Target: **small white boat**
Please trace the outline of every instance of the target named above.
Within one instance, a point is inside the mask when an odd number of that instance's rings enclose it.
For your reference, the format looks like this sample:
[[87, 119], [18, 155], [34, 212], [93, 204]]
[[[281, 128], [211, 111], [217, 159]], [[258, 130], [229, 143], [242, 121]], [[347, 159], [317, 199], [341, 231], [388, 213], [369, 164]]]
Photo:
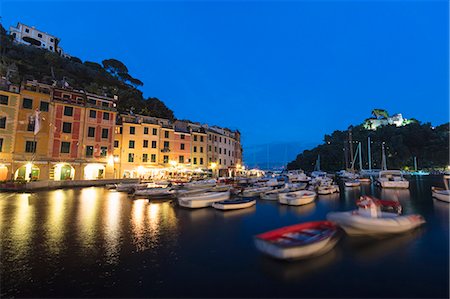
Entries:
[[316, 193], [312, 191], [305, 190], [301, 190], [301, 191], [290, 192], [284, 193], [279, 193], [279, 202], [282, 204], [299, 206], [297, 205], [303, 205], [311, 203], [315, 200], [316, 196]]
[[135, 190], [134, 195], [137, 196], [156, 197], [163, 197], [167, 196], [169, 197], [175, 195], [176, 191], [170, 188], [153, 188], [149, 189], [145, 189]]
[[132, 183], [119, 183], [116, 188], [116, 191], [121, 192], [130, 192], [130, 193], [137, 189], [140, 189], [144, 184], [146, 187], [146, 184]]
[[215, 180], [207, 180], [205, 181], [196, 181], [183, 184], [183, 187], [190, 190], [193, 189], [202, 189], [211, 188], [217, 185]]
[[322, 185], [317, 188], [317, 193], [320, 195], [325, 195], [334, 193], [339, 192], [339, 186], [334, 184], [329, 184], [331, 185]]
[[253, 199], [237, 198], [239, 199], [231, 199], [223, 201], [218, 202], [214, 202], [212, 205], [215, 209], [224, 210], [233, 210], [240, 209], [249, 208], [255, 205], [257, 200]]
[[265, 254], [277, 259], [287, 260], [302, 259], [320, 255], [329, 251], [335, 246], [339, 239], [340, 235], [338, 229], [333, 223], [326, 221], [317, 221], [315, 222], [309, 222], [285, 227], [264, 233], [255, 236], [255, 242], [256, 248]]
[[433, 197], [441, 201], [443, 201], [449, 203], [450, 203], [450, 190], [436, 187], [432, 187], [432, 197]]
[[118, 188], [117, 187], [117, 184], [107, 184], [106, 183], [105, 188], [109, 190], [114, 189]]
[[349, 180], [344, 182], [345, 187], [359, 187], [361, 184], [359, 180]]
[[281, 193], [287, 192], [290, 190], [287, 188], [283, 188], [279, 189], [276, 189], [264, 192], [260, 194], [260, 198], [266, 200], [278, 201], [279, 195]]
[[225, 192], [207, 192], [196, 195], [178, 196], [178, 202], [180, 206], [191, 208], [201, 208], [211, 206], [215, 202], [223, 201], [230, 198], [230, 192], [229, 191]]
[[379, 172], [379, 176], [377, 180], [377, 183], [383, 188], [400, 188], [405, 189], [409, 188], [409, 181], [403, 177], [402, 171], [398, 170], [387, 170], [385, 171], [381, 171]]
[[361, 177], [357, 180], [361, 183], [371, 183], [371, 179], [367, 177]]
[[255, 188], [248, 188], [243, 190], [242, 192], [238, 193], [239, 196], [244, 197], [259, 197], [261, 193], [263, 193], [269, 191], [273, 189], [272, 187], [257, 187]]
[[354, 211], [342, 212], [331, 212], [327, 214], [327, 220], [331, 221], [339, 225], [350, 235], [377, 234], [392, 234], [405, 232], [414, 229], [426, 222], [423, 217], [419, 215], [407, 215], [403, 216], [392, 212], [383, 212], [381, 209], [381, 204], [377, 202], [370, 197], [363, 197], [358, 204], [359, 209]]

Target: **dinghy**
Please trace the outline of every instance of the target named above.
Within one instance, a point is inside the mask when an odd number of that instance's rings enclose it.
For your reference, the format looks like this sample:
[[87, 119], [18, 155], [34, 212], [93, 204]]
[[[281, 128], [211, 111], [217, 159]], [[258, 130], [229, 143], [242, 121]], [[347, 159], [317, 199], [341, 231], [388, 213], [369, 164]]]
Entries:
[[313, 202], [316, 197], [316, 193], [312, 191], [305, 190], [301, 190], [301, 191], [282, 193], [279, 194], [279, 202], [282, 204], [291, 205], [295, 205], [295, 206], [308, 204]]
[[400, 203], [400, 202], [392, 200], [383, 200], [375, 198], [371, 196], [362, 196], [356, 201], [356, 205], [357, 205], [359, 209], [370, 209], [372, 204], [376, 205], [381, 211], [382, 212], [393, 213], [399, 215], [402, 213], [402, 207]]
[[450, 201], [450, 190], [436, 187], [432, 187], [432, 197], [433, 197], [441, 201], [443, 201], [449, 203]]
[[360, 203], [358, 210], [345, 212], [332, 212], [327, 214], [327, 220], [331, 221], [339, 225], [350, 235], [362, 235], [366, 234], [370, 235], [375, 234], [390, 234], [401, 233], [412, 230], [426, 222], [421, 215], [409, 215], [401, 216], [396, 213], [388, 212], [383, 212], [378, 204], [369, 197], [364, 200], [367, 202], [368, 206]]
[[285, 227], [264, 233], [255, 236], [255, 242], [256, 248], [265, 254], [275, 258], [284, 260], [301, 259], [307, 258], [323, 254], [327, 252], [333, 248], [339, 239], [340, 235], [338, 229], [333, 223], [326, 221], [319, 221], [315, 222], [309, 222]]
[[201, 208], [211, 206], [215, 202], [223, 201], [230, 198], [230, 192], [229, 191], [225, 192], [207, 192], [196, 195], [178, 196], [178, 202], [180, 206], [191, 208]]
[[360, 183], [371, 183], [371, 179], [366, 177], [362, 177], [358, 179]]
[[248, 208], [253, 206], [257, 203], [255, 199], [245, 198], [239, 198], [237, 199], [231, 199], [223, 201], [218, 202], [214, 202], [212, 205], [215, 209], [224, 210], [232, 210]]
[[345, 187], [359, 187], [361, 184], [359, 180], [349, 180], [344, 182]]
[[277, 189], [264, 192], [260, 194], [261, 199], [267, 200], [278, 201], [279, 197], [279, 194], [282, 193], [289, 191], [289, 189], [288, 188], [284, 188], [282, 189]]
[[322, 185], [317, 188], [317, 193], [320, 195], [324, 195], [331, 194], [337, 192], [339, 192], [339, 188], [338, 185], [332, 184], [328, 185]]

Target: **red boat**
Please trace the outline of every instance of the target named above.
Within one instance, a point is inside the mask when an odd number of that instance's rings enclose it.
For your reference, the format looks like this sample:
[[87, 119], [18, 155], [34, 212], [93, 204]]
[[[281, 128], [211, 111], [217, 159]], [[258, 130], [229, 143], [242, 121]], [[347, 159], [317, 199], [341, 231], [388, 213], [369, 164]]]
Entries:
[[400, 203], [401, 202], [390, 200], [383, 200], [370, 196], [362, 196], [356, 201], [356, 205], [361, 209], [370, 209], [370, 206], [373, 205], [379, 207], [382, 212], [394, 213], [400, 215], [402, 212], [402, 207]]
[[258, 249], [265, 254], [278, 259], [288, 260], [295, 259], [302, 259], [324, 254], [333, 248], [339, 239], [340, 235], [339, 231], [336, 225], [328, 221], [317, 221], [315, 222], [309, 222], [285, 227], [264, 233], [255, 236], [255, 244]]

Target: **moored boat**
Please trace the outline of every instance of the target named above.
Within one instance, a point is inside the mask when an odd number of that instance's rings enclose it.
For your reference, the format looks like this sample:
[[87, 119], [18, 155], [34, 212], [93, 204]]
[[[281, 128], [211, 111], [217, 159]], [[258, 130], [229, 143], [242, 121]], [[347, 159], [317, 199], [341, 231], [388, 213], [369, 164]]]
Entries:
[[224, 210], [232, 210], [248, 208], [253, 206], [257, 203], [255, 199], [245, 198], [238, 198], [236, 199], [230, 199], [213, 203], [212, 205], [215, 209]]
[[403, 173], [399, 170], [384, 170], [386, 171], [381, 171], [379, 172], [379, 176], [377, 180], [378, 185], [383, 188], [400, 188], [405, 189], [409, 188], [409, 181], [403, 177]]
[[339, 188], [338, 185], [332, 184], [328, 184], [330, 185], [322, 185], [317, 188], [317, 193], [320, 195], [325, 195], [334, 193], [339, 192]]
[[155, 197], [169, 197], [174, 196], [176, 191], [170, 188], [148, 188], [150, 189], [145, 189], [135, 190], [134, 195], [136, 196]]
[[344, 182], [345, 187], [359, 187], [361, 184], [359, 180], [348, 180]]
[[243, 192], [238, 193], [239, 196], [244, 197], [259, 197], [261, 193], [269, 191], [273, 189], [272, 187], [258, 187], [254, 188], [248, 188], [241, 191]]
[[315, 200], [316, 196], [316, 193], [312, 191], [306, 190], [303, 190], [299, 191], [283, 193], [279, 193], [279, 201], [281, 204], [292, 205], [303, 205], [311, 203]]
[[215, 202], [226, 200], [230, 198], [230, 192], [228, 191], [226, 192], [209, 192], [201, 193], [196, 195], [180, 196], [178, 198], [178, 202], [180, 206], [191, 208], [201, 208], [211, 206]]
[[302, 259], [324, 254], [333, 248], [339, 239], [339, 234], [338, 229], [333, 223], [326, 221], [317, 221], [315, 222], [308, 222], [285, 227], [264, 233], [255, 236], [255, 244], [258, 250], [265, 254], [278, 259], [288, 260], [297, 259]]
[[449, 204], [450, 200], [450, 190], [442, 188], [434, 187], [432, 187], [432, 197], [433, 197], [441, 201], [448, 202]]

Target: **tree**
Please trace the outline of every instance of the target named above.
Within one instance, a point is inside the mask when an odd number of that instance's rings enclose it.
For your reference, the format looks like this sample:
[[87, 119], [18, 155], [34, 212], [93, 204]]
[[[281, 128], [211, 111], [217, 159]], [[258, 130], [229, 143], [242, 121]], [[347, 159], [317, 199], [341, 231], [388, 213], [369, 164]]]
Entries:
[[128, 70], [126, 66], [121, 62], [119, 60], [113, 59], [106, 59], [108, 60], [103, 60], [102, 62], [104, 69], [115, 77], [119, 77], [119, 74], [128, 74]]

